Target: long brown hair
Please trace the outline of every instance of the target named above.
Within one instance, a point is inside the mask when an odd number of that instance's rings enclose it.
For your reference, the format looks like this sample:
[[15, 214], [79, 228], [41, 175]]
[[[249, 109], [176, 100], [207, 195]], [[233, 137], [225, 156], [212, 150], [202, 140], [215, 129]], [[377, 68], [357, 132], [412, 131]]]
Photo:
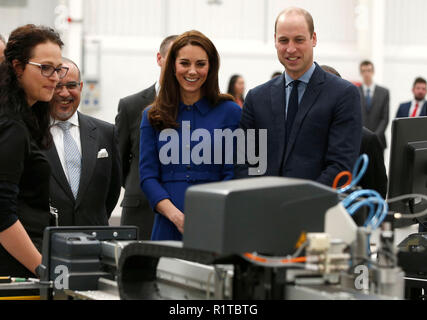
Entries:
[[181, 100], [180, 87], [175, 75], [175, 63], [179, 50], [187, 45], [199, 46], [207, 53], [209, 61], [209, 69], [207, 78], [201, 89], [202, 91], [202, 96], [206, 98], [212, 106], [216, 106], [221, 102], [227, 100], [234, 100], [233, 96], [226, 94], [221, 94], [219, 89], [218, 74], [220, 63], [219, 55], [214, 45], [205, 35], [200, 32], [195, 30], [191, 30], [180, 35], [173, 43], [168, 54], [162, 76], [161, 75], [160, 89], [153, 106], [149, 111], [148, 118], [152, 126], [159, 131], [168, 128], [178, 128], [179, 124], [176, 121], [178, 113], [179, 104]]

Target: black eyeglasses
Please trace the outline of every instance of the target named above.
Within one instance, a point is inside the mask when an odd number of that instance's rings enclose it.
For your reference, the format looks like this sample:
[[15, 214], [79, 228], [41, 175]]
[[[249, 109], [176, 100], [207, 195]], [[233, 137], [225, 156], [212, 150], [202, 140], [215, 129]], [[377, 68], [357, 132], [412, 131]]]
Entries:
[[68, 82], [64, 84], [62, 83], [58, 83], [56, 86], [56, 90], [63, 90], [61, 89], [65, 86], [67, 89], [68, 90], [73, 90], [80, 86], [80, 83], [78, 82], [72, 81], [74, 82]]
[[28, 64], [32, 65], [37, 66], [40, 68], [41, 72], [42, 75], [46, 77], [51, 77], [55, 71], [56, 71], [60, 79], [64, 78], [67, 74], [69, 69], [68, 67], [63, 67], [63, 66], [55, 68], [54, 66], [45, 64], [41, 64], [33, 62], [28, 62]]

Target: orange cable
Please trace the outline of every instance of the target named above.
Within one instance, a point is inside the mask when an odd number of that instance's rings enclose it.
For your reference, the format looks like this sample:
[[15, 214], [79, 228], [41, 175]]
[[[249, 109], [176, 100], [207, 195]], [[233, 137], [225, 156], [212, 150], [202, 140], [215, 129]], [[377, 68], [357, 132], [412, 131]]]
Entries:
[[337, 189], [338, 184], [342, 177], [347, 176], [348, 178], [347, 182], [342, 186], [339, 188], [343, 188], [347, 186], [351, 183], [352, 179], [352, 176], [351, 172], [347, 171], [343, 171], [339, 173], [334, 180], [332, 187], [333, 189]]

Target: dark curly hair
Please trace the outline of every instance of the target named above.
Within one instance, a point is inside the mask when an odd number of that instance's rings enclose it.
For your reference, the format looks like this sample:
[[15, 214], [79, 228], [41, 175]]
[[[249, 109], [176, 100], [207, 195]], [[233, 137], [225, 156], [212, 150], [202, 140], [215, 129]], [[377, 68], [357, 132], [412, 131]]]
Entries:
[[31, 135], [35, 140], [39, 147], [44, 148], [48, 148], [52, 142], [52, 137], [49, 130], [50, 123], [49, 108], [48, 102], [43, 102], [39, 101], [30, 108], [27, 103], [26, 94], [19, 82], [13, 64], [16, 59], [24, 70], [28, 62], [32, 57], [34, 48], [38, 45], [49, 42], [56, 44], [62, 49], [64, 44], [60, 38], [59, 34], [49, 27], [41, 26], [37, 26], [30, 24], [16, 28], [10, 35], [4, 53], [5, 60], [0, 65], [0, 115], [6, 115], [21, 118], [28, 128]]

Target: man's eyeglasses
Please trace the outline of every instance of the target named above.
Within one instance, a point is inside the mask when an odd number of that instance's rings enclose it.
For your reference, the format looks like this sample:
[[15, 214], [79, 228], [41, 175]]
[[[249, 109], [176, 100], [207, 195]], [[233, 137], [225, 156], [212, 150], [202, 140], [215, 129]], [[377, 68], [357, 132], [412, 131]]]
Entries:
[[51, 77], [55, 71], [58, 75], [60, 79], [64, 78], [67, 74], [69, 69], [68, 67], [63, 67], [63, 66], [55, 68], [54, 66], [45, 64], [41, 64], [33, 62], [28, 62], [28, 64], [32, 65], [37, 66], [40, 68], [41, 72], [42, 75], [46, 77]]
[[68, 90], [73, 90], [79, 87], [80, 85], [80, 83], [78, 82], [72, 81], [74, 82], [69, 82], [62, 84], [64, 83], [58, 83], [56, 86], [56, 90], [63, 90], [61, 89], [65, 86], [67, 89]]

